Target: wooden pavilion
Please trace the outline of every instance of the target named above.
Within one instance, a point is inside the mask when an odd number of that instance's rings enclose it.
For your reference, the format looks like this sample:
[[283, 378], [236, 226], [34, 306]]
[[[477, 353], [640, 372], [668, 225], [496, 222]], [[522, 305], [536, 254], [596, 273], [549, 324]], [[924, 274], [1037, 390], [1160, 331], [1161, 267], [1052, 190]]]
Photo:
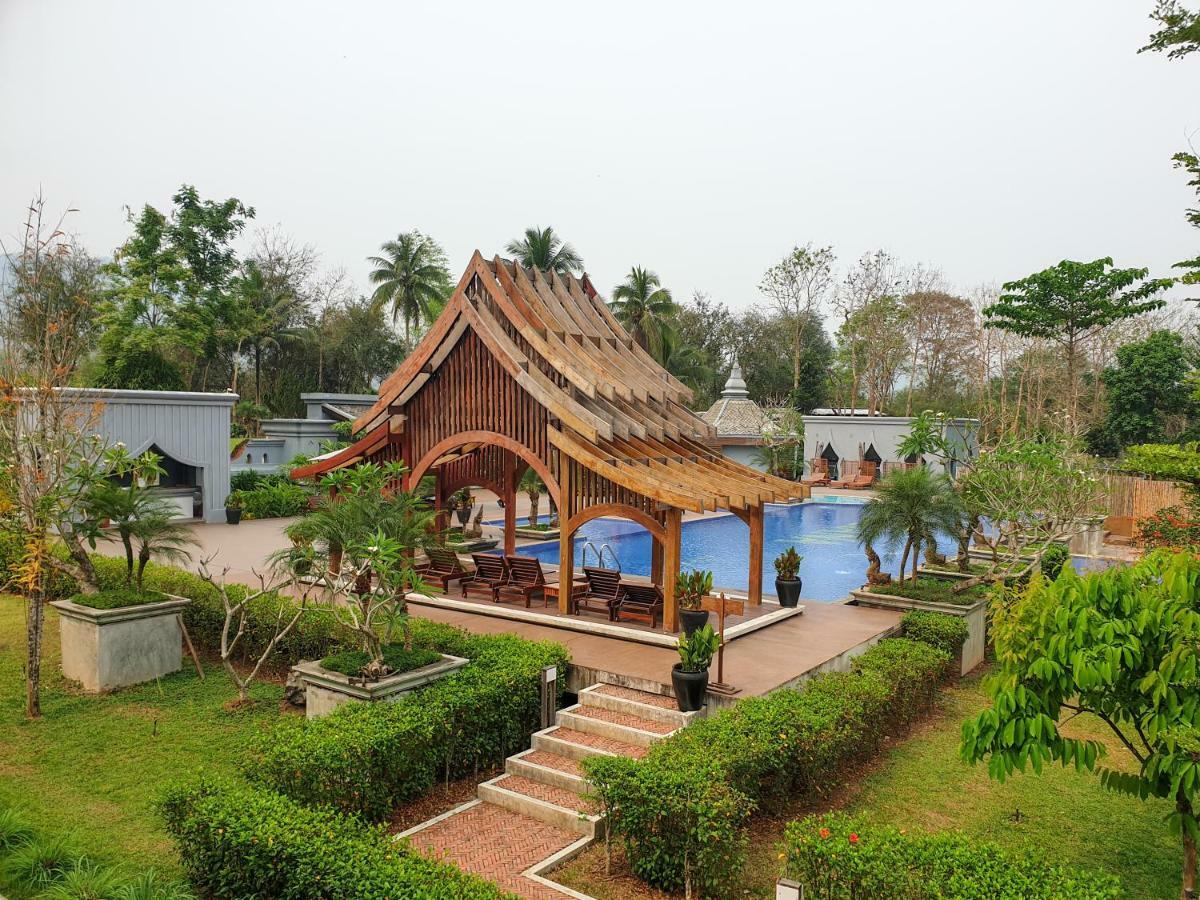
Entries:
[[[749, 525], [749, 601], [762, 603], [763, 503], [807, 497], [808, 488], [741, 465], [714, 451], [715, 430], [685, 406], [692, 393], [642, 349], [619, 324], [584, 274], [582, 279], [530, 269], [498, 257], [488, 262], [476, 251], [441, 315], [411, 354], [381, 386], [377, 403], [355, 421], [356, 443], [291, 473], [299, 479], [366, 460], [406, 460], [406, 489], [430, 472], [436, 476], [438, 508], [457, 489], [474, 485], [491, 490], [505, 501], [504, 552], [515, 552], [516, 487], [526, 466], [538, 472], [559, 512], [561, 571], [574, 569], [574, 533], [585, 523], [602, 515], [629, 519], [645, 527], [653, 537], [652, 577], [664, 593], [664, 628], [678, 630], [675, 578], [679, 570], [682, 512], [727, 509]], [[559, 612], [570, 611], [570, 578], [562, 577]]]

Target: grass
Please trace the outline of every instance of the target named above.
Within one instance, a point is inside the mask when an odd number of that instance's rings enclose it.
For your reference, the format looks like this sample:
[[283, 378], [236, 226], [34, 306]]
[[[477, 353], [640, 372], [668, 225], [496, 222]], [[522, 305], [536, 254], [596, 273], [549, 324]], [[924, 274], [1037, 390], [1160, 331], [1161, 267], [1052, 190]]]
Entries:
[[44, 834], [71, 834], [72, 843], [91, 856], [140, 868], [154, 866], [173, 877], [180, 877], [178, 859], [152, 807], [165, 783], [198, 772], [233, 774], [253, 735], [278, 720], [282, 685], [261, 683], [251, 687], [252, 703], [231, 711], [224, 707], [237, 693], [218, 666], [206, 666], [206, 680], [200, 681], [188, 659], [184, 670], [152, 683], [101, 696], [86, 695], [72, 688], [59, 674], [58, 617], [49, 609], [42, 667], [42, 719], [31, 722], [24, 718], [24, 617], [21, 599], [0, 594], [0, 807], [14, 807], [25, 821]]
[[[839, 808], [875, 823], [934, 831], [957, 829], [975, 839], [992, 841], [1006, 848], [1030, 850], [1041, 857], [1085, 868], [1108, 871], [1120, 878], [1127, 897], [1142, 900], [1177, 897], [1179, 892], [1181, 850], [1178, 839], [1170, 835], [1164, 818], [1170, 810], [1165, 800], [1144, 801], [1104, 790], [1096, 776], [1055, 767], [1044, 768], [1042, 776], [1018, 775], [1004, 784], [989, 779], [985, 766], [966, 766], [957, 755], [961, 723], [987, 705], [979, 677], [971, 677], [947, 688], [935, 714], [915, 731], [890, 745], [878, 758], [860, 770], [847, 772], [822, 801], [793, 806], [774, 817], [759, 816], [753, 821], [749, 857], [739, 896], [771, 899], [779, 872], [778, 846], [786, 823], [809, 813]], [[640, 900], [660, 896], [629, 876], [618, 853], [614, 853], [614, 877], [604, 877], [604, 851], [601, 843], [554, 874], [555, 880], [603, 900]], [[1069, 733], [1101, 740], [1108, 749], [1107, 764], [1132, 769], [1132, 759], [1100, 721], [1083, 715], [1066, 726]]]
[[70, 598], [71, 602], [81, 606], [97, 609], [108, 610], [161, 602], [168, 600], [167, 595], [153, 591], [139, 593], [133, 589], [104, 590], [94, 594], [76, 594]]
[[[384, 646], [382, 654], [384, 663], [391, 669], [391, 675], [400, 674], [441, 661], [441, 654], [433, 650], [417, 648], [407, 652], [401, 644], [389, 644]], [[346, 650], [330, 656], [321, 661], [321, 665], [326, 669], [349, 676], [358, 676], [371, 661], [371, 657], [364, 651]]]
[[884, 585], [872, 586], [868, 589], [873, 593], [894, 596], [898, 596], [923, 601], [965, 606], [986, 598], [993, 586], [986, 584], [978, 584], [957, 593], [954, 589], [961, 583], [957, 580], [951, 580], [928, 576], [918, 576], [916, 583], [906, 580]]

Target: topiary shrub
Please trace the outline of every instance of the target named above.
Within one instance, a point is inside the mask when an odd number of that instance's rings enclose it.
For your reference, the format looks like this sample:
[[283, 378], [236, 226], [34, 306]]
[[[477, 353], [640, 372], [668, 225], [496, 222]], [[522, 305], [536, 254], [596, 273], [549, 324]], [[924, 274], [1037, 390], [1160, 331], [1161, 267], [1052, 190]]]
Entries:
[[512, 752], [528, 745], [530, 734], [540, 726], [540, 677], [544, 666], [564, 667], [570, 657], [560, 644], [524, 640], [512, 635], [473, 635], [449, 626], [414, 618], [412, 622], [414, 650], [430, 650], [471, 659], [470, 665], [395, 704], [347, 704], [320, 720], [285, 720], [263, 737], [250, 770], [251, 779], [303, 803], [330, 806], [374, 820], [383, 818], [397, 805], [425, 794], [440, 777], [447, 779], [471, 773], [481, 767], [500, 762]]
[[913, 640], [922, 642], [938, 648], [954, 656], [959, 653], [969, 634], [967, 622], [964, 617], [929, 611], [914, 610], [906, 613], [900, 621], [905, 636]]
[[697, 721], [652, 746], [641, 761], [594, 758], [582, 762], [598, 801], [608, 814], [608, 829], [624, 843], [630, 866], [639, 877], [664, 891], [697, 890], [704, 896], [730, 896], [744, 857], [746, 819], [757, 809], [778, 806], [782, 801], [821, 791], [844, 764], [871, 752], [893, 726], [909, 721], [929, 706], [931, 691], [948, 666], [951, 655], [931, 645], [904, 639], [887, 639], [857, 658], [851, 671], [817, 676], [801, 690], [780, 690], [768, 696], [748, 698], [715, 715]]
[[269, 790], [223, 782], [204, 781], [168, 789], [159, 807], [189, 878], [208, 895], [217, 898], [269, 897], [275, 900], [308, 900], [319, 897], [362, 898], [422, 898], [426, 900], [492, 900], [506, 896], [495, 885], [412, 851], [406, 842], [394, 842], [382, 828], [372, 827], [328, 809], [312, 809]]
[[893, 897], [908, 900], [989, 900], [993, 898], [1022, 898], [1026, 900], [1107, 900], [1122, 895], [1118, 880], [1110, 875], [1083, 871], [1045, 861], [1031, 854], [1006, 851], [991, 843], [974, 842], [958, 833], [931, 834], [905, 833], [893, 827], [873, 827], [840, 814], [825, 814], [788, 824], [783, 844], [784, 874], [804, 886], [805, 897], [817, 900], [851, 900], [868, 897]]

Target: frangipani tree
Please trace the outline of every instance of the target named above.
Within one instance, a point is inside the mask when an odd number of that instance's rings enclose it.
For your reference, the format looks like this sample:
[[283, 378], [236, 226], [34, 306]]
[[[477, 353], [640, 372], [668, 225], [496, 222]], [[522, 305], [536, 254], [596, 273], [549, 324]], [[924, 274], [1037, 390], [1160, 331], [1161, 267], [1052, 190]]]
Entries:
[[[1182, 898], [1192, 897], [1197, 885], [1197, 794], [1200, 790], [1200, 558], [1190, 553], [1172, 555], [1159, 551], [1135, 565], [1080, 577], [1068, 565], [1054, 582], [1046, 582], [1036, 572], [1026, 588], [1008, 602], [993, 605], [992, 633], [998, 670], [984, 682], [993, 705], [963, 725], [961, 755], [969, 763], [987, 762], [990, 776], [1001, 781], [1028, 768], [1039, 774], [1048, 762], [1097, 772], [1107, 787], [1142, 798], [1161, 797], [1175, 804], [1169, 825], [1181, 836], [1183, 848]], [[1105, 764], [1103, 743], [1070, 736], [1062, 727], [1071, 717], [1087, 713], [1104, 723], [1128, 750], [1137, 764], [1133, 772]]]

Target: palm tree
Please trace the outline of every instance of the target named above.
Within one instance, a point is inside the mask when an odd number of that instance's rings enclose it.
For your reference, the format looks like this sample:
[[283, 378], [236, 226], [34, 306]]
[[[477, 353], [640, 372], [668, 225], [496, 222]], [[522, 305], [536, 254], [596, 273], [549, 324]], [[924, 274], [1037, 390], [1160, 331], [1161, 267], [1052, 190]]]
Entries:
[[659, 361], [668, 372], [690, 388], [698, 395], [703, 395], [705, 386], [713, 382], [714, 372], [703, 360], [697, 348], [684, 342], [673, 327], [665, 327], [662, 333]]
[[921, 544], [936, 544], [937, 532], [958, 534], [962, 521], [962, 506], [949, 478], [924, 467], [919, 467], [911, 470], [892, 472], [880, 482], [876, 498], [867, 504], [858, 526], [858, 539], [866, 550], [868, 558], [874, 565], [874, 545], [883, 540], [892, 553], [903, 541], [904, 549], [900, 564], [900, 578], [904, 579], [904, 572], [910, 552], [912, 556], [912, 581], [916, 582]]
[[532, 528], [538, 524], [538, 513], [541, 495], [545, 489], [542, 479], [531, 466], [523, 473], [517, 489], [527, 494], [530, 503], [529, 524]]
[[435, 318], [452, 290], [451, 277], [446, 264], [446, 254], [437, 242], [414, 229], [382, 244], [381, 255], [368, 257], [368, 261], [375, 267], [369, 274], [370, 282], [377, 286], [371, 298], [378, 307], [391, 306], [393, 322], [403, 317], [405, 342], [409, 344], [412, 326], [423, 321], [430, 322]]
[[671, 329], [671, 320], [677, 310], [669, 290], [662, 287], [657, 273], [634, 265], [623, 283], [615, 287], [609, 305], [616, 318], [627, 329], [638, 344], [657, 358], [661, 358], [666, 333]]
[[192, 558], [189, 548], [199, 544], [191, 531], [186, 525], [175, 518], [178, 514], [177, 508], [164, 497], [154, 497], [152, 502], [135, 525], [132, 535], [139, 545], [136, 569], [134, 573], [134, 584], [139, 593], [143, 592], [145, 570], [152, 557], [174, 563], [186, 563]]
[[297, 338], [302, 331], [294, 326], [295, 315], [303, 303], [285, 284], [267, 276], [257, 263], [249, 261], [236, 283], [237, 292], [242, 302], [234, 315], [238, 323], [237, 354], [248, 344], [254, 351], [255, 391], [254, 403], [261, 406], [262, 354], [265, 347], [279, 347], [284, 340]]
[[539, 228], [535, 226], [525, 229], [523, 239], [511, 240], [504, 249], [525, 267], [557, 272], [561, 275], [568, 275], [583, 270], [583, 261], [574, 248], [568, 243], [564, 243], [554, 232], [552, 227]]

